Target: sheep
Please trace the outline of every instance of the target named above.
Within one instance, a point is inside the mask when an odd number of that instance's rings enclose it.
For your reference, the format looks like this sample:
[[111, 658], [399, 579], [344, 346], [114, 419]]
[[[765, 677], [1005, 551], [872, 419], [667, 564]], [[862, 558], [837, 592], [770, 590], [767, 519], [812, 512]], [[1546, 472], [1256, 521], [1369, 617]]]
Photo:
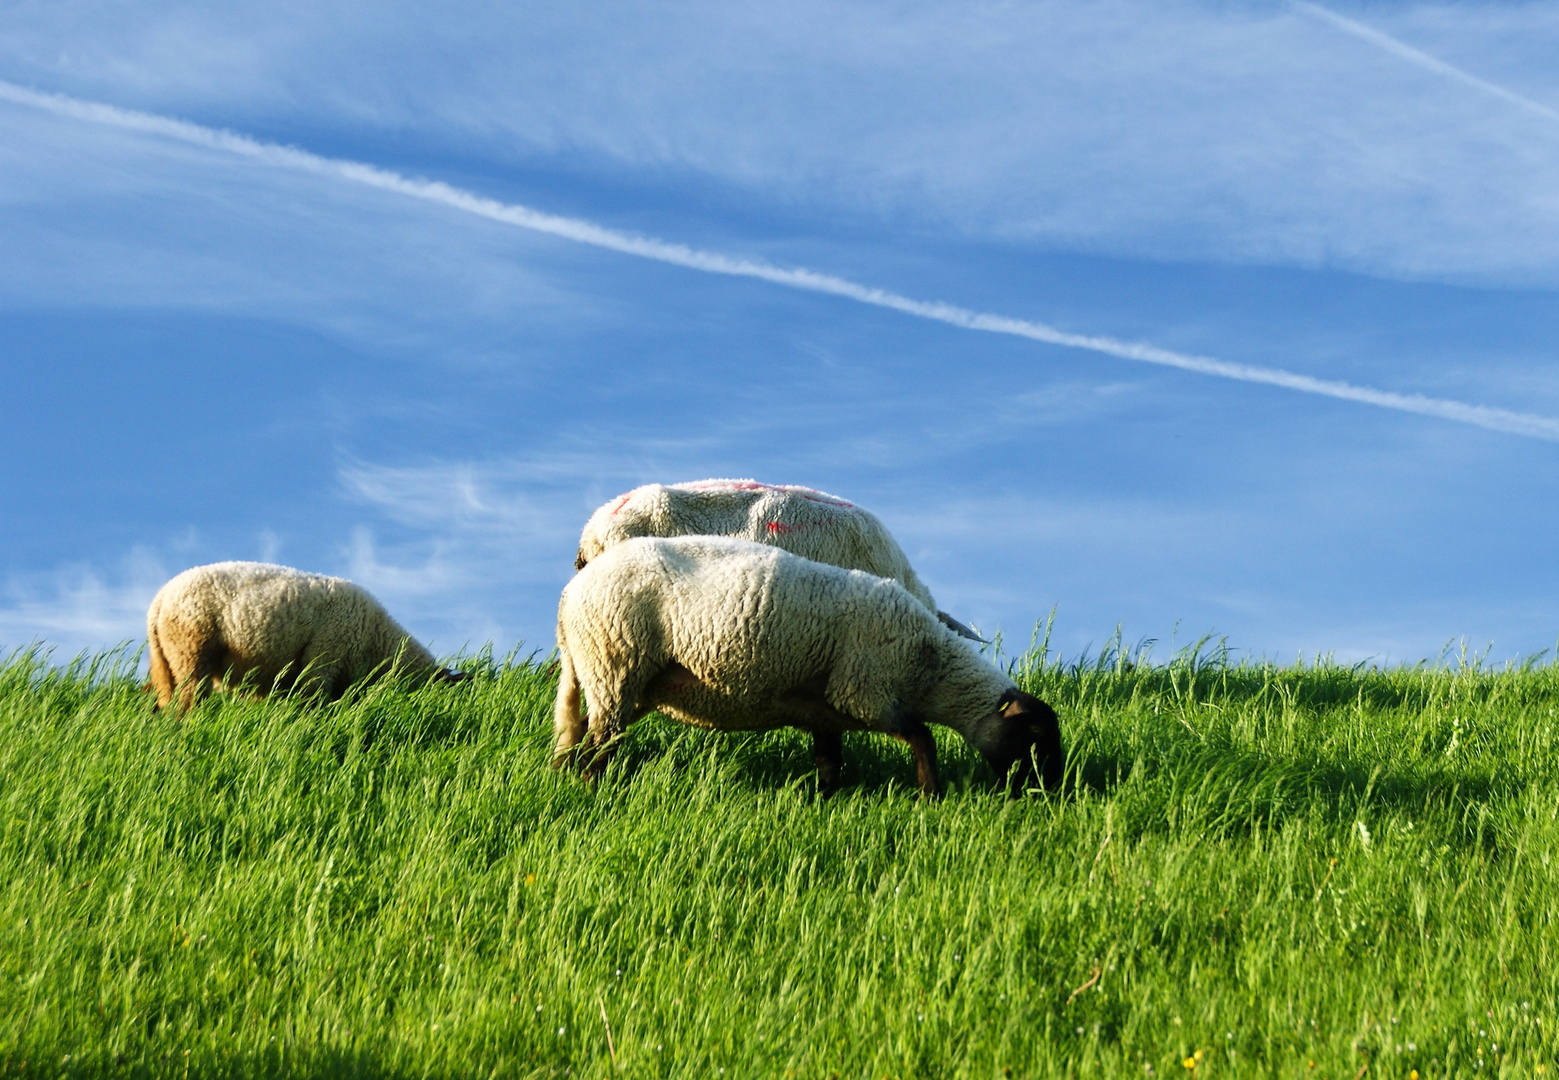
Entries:
[[577, 571], [615, 544], [632, 537], [698, 535], [730, 536], [772, 545], [813, 560], [896, 580], [945, 624], [967, 638], [984, 642], [972, 629], [938, 609], [927, 587], [920, 581], [899, 544], [876, 516], [849, 502], [815, 489], [791, 485], [770, 485], [747, 479], [713, 479], [668, 485], [650, 484], [636, 488], [597, 508], [583, 530], [574, 565]]
[[167, 707], [177, 695], [187, 710], [214, 688], [234, 687], [250, 676], [258, 693], [301, 685], [306, 692], [334, 701], [352, 684], [375, 677], [390, 668], [413, 673], [431, 672], [442, 681], [460, 681], [468, 676], [439, 667], [431, 655], [404, 630], [366, 590], [350, 581], [265, 563], [225, 562], [191, 568], [170, 579], [153, 598], [146, 615], [151, 688], [157, 694], [157, 708]]
[[[654, 708], [688, 724], [719, 730], [765, 730], [791, 725], [811, 732], [820, 788], [826, 795], [839, 784], [843, 730], [871, 730], [893, 735], [912, 748], [920, 793], [935, 798], [939, 788], [930, 722], [956, 729], [1016, 792], [1040, 779], [1049, 788], [1060, 784], [1064, 762], [1058, 718], [1050, 706], [1028, 694], [937, 619], [897, 581], [809, 560], [772, 546], [721, 536], [627, 539], [589, 562], [562, 591], [558, 618], [559, 686], [554, 710], [555, 766], [579, 757], [587, 779], [599, 776], [625, 727]], [[581, 710], [581, 690], [589, 703], [588, 729]]]

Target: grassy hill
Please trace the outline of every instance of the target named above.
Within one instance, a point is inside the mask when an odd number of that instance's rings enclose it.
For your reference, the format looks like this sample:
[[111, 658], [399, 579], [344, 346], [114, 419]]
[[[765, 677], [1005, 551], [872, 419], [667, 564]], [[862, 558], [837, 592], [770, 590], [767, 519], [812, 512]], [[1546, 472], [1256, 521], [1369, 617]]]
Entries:
[[1073, 770], [1067, 794], [1009, 802], [987, 791], [985, 767], [948, 732], [939, 733], [949, 797], [935, 805], [917, 800], [908, 755], [884, 737], [847, 738], [846, 791], [827, 802], [815, 798], [808, 741], [793, 732], [729, 738], [646, 720], [597, 790], [547, 768], [552, 677], [534, 664], [474, 661], [475, 681], [455, 687], [380, 686], [326, 709], [286, 700], [214, 699], [183, 719], [153, 712], [122, 656], [58, 667], [21, 655], [0, 666], [0, 1076], [838, 1077], [1541, 1075], [1559, 1052], [1559, 669], [1275, 667], [1185, 653], [1167, 665], [1132, 664], [1113, 650], [1100, 663], [1064, 665], [1034, 653], [1017, 662], [1019, 681], [1060, 709]]

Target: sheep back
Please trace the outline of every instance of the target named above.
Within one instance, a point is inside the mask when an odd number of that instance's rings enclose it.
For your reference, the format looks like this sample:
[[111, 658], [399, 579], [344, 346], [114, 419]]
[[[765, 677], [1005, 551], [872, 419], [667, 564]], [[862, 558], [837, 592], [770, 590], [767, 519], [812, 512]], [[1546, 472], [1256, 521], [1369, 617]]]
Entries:
[[580, 542], [575, 568], [583, 567], [613, 546], [634, 537], [727, 536], [776, 547], [811, 560], [896, 580], [929, 611], [936, 611], [935, 601], [912, 568], [904, 552], [883, 523], [869, 511], [828, 493], [800, 486], [763, 484], [749, 479], [712, 479], [671, 485], [651, 484], [637, 488], [599, 507], [586, 524]]

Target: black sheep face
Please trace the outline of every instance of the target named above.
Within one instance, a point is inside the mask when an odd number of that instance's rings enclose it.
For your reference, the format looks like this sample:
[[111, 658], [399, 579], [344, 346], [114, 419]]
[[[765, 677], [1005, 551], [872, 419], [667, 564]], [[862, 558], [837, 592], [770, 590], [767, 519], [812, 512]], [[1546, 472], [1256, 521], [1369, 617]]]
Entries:
[[1062, 782], [1065, 763], [1058, 716], [1046, 702], [1015, 688], [1005, 692], [998, 703], [999, 726], [997, 739], [983, 751], [988, 762], [1015, 796], [1041, 782], [1046, 789], [1055, 790]]

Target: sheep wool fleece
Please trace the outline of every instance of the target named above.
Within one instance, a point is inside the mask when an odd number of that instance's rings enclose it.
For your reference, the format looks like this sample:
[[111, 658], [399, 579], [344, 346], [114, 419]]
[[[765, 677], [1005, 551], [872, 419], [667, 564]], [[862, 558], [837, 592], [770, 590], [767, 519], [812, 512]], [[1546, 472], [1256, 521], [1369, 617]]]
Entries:
[[633, 490], [597, 508], [582, 532], [576, 566], [582, 568], [612, 546], [633, 537], [698, 535], [727, 536], [775, 546], [809, 559], [896, 580], [929, 610], [936, 611], [936, 604], [893, 536], [875, 515], [847, 501], [811, 488], [789, 485], [771, 485], [743, 479], [714, 479], [669, 485], [649, 484]]
[[401, 670], [420, 671], [437, 667], [432, 655], [409, 635], [365, 589], [347, 580], [265, 563], [225, 562], [188, 569], [162, 586], [148, 609], [147, 624], [152, 683], [162, 706], [172, 700], [177, 686], [185, 684], [186, 705], [229, 677], [234, 683], [249, 675], [260, 692], [295, 681], [305, 669], [308, 688], [328, 696], [338, 696], [346, 687], [396, 663]]
[[690, 724], [721, 730], [766, 729], [791, 725], [824, 732], [858, 729], [897, 733], [908, 719], [951, 726], [981, 750], [1000, 737], [997, 700], [1015, 685], [895, 581], [802, 558], [774, 547], [725, 537], [691, 536], [626, 540], [590, 563], [564, 589], [559, 608], [558, 640], [564, 669], [556, 716], [559, 754], [576, 745], [584, 734], [576, 691], [584, 690], [594, 738], [607, 740], [652, 707]]

